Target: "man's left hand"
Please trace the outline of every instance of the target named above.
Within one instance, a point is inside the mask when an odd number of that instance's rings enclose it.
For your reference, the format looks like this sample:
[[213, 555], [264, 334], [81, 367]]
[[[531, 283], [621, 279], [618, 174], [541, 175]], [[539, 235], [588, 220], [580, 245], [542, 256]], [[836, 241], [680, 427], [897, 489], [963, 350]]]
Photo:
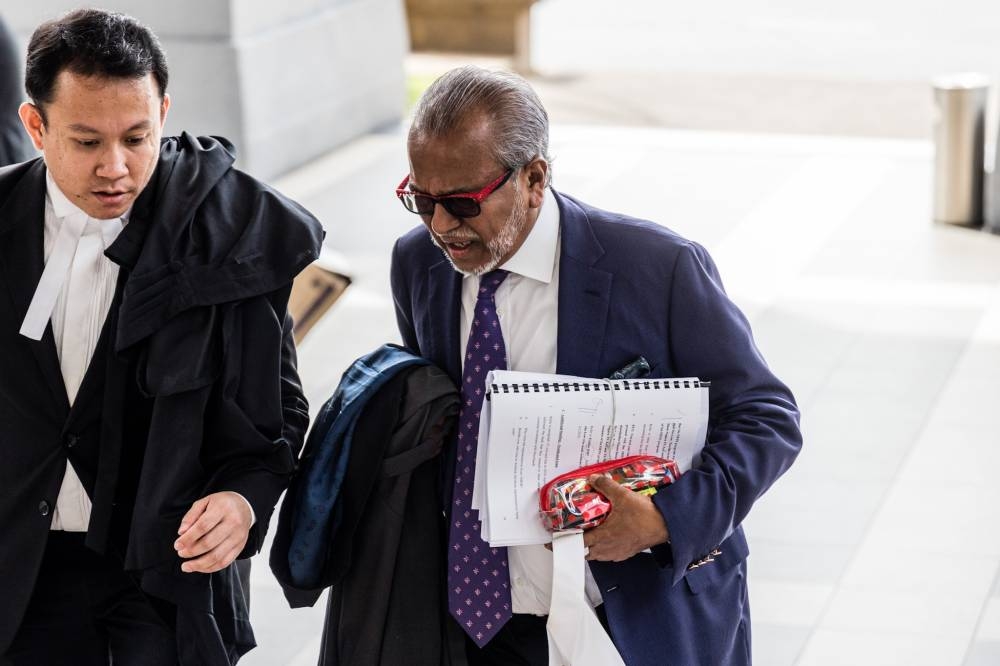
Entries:
[[235, 560], [246, 544], [252, 522], [252, 513], [249, 505], [243, 497], [234, 492], [225, 491], [209, 495], [195, 502], [183, 518], [178, 531], [179, 536], [174, 545], [180, 557], [186, 559], [181, 568], [185, 572], [211, 573], [225, 568]]
[[587, 560], [610, 561], [623, 561], [653, 546], [661, 544], [668, 540], [669, 534], [666, 523], [650, 497], [633, 492], [606, 476], [594, 474], [587, 482], [610, 501], [612, 508], [604, 522], [584, 533], [584, 544], [588, 549]]

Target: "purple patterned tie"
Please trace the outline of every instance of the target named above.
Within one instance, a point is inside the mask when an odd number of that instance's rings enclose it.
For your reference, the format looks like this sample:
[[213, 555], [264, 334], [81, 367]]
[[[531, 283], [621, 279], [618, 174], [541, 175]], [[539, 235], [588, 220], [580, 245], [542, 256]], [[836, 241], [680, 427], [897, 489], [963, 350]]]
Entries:
[[490, 370], [507, 368], [506, 351], [494, 302], [495, 291], [510, 273], [499, 269], [482, 275], [467, 346], [461, 395], [462, 399], [457, 440], [457, 453], [449, 538], [448, 566], [449, 610], [473, 641], [481, 647], [488, 643], [512, 615], [507, 553], [507, 548], [491, 548], [480, 536], [480, 522], [471, 507], [480, 417], [485, 391], [485, 378]]

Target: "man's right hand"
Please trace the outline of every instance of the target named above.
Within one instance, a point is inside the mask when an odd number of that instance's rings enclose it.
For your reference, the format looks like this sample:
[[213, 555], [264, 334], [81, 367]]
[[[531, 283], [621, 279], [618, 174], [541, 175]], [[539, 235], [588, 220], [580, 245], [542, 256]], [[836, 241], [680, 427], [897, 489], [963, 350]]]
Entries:
[[189, 573], [210, 573], [221, 570], [230, 565], [242, 551], [247, 542], [253, 517], [250, 506], [240, 494], [228, 490], [209, 495], [195, 502], [183, 518], [178, 531], [179, 536], [174, 545], [180, 557], [187, 559], [182, 565], [182, 571]]
[[587, 482], [611, 502], [611, 511], [602, 523], [584, 533], [584, 544], [588, 549], [587, 559], [601, 561], [623, 561], [649, 548], [667, 542], [669, 538], [669, 532], [662, 515], [649, 496], [633, 492], [604, 475], [592, 475]]

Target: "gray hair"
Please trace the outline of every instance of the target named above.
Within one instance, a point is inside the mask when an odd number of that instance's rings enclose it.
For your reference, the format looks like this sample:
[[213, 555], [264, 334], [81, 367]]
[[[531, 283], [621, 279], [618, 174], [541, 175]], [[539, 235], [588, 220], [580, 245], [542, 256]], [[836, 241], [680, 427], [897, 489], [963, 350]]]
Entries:
[[522, 77], [508, 72], [492, 71], [473, 66], [465, 66], [448, 72], [436, 80], [423, 94], [416, 108], [409, 134], [410, 140], [446, 136], [475, 112], [487, 112], [491, 120], [494, 137], [492, 151], [495, 158], [502, 166], [513, 169], [523, 166], [539, 156], [551, 164], [551, 159], [548, 152], [548, 116], [537, 94]]

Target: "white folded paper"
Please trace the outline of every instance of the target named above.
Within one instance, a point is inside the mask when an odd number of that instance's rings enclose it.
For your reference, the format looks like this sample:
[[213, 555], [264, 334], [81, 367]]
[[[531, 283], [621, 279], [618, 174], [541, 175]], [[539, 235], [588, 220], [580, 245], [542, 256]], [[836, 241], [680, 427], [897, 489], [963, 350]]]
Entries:
[[553, 534], [552, 548], [554, 561], [551, 604], [547, 626], [549, 649], [549, 666], [624, 666], [623, 660], [586, 599], [584, 584], [584, 571], [587, 566], [582, 531], [577, 530]]

